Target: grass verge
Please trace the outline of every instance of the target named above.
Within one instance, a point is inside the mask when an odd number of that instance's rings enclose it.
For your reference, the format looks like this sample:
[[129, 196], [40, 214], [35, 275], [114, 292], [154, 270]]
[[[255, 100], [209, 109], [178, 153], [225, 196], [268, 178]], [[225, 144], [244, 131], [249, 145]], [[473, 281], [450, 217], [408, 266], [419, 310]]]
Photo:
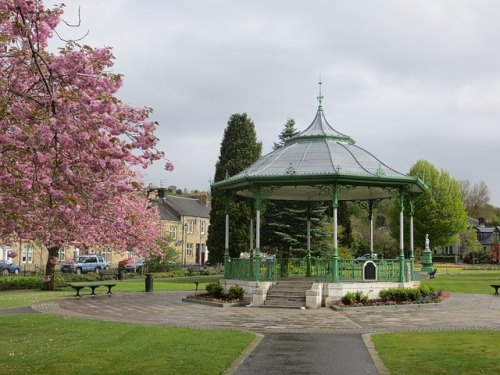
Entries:
[[370, 336], [381, 358], [393, 375], [402, 374], [408, 375], [437, 374], [445, 373], [454, 374], [472, 374], [495, 375], [500, 373], [500, 362], [498, 358], [498, 343], [500, 339], [500, 331], [462, 331], [458, 332], [441, 332], [407, 333], [378, 334]]
[[479, 294], [493, 294], [494, 290], [490, 285], [500, 283], [500, 271], [465, 271], [455, 274], [444, 275], [439, 273], [439, 270], [435, 278], [423, 280], [422, 283], [432, 286], [436, 290], [441, 290], [447, 292], [457, 292]]
[[0, 373], [5, 374], [137, 374], [221, 374], [251, 342], [255, 336], [249, 333], [233, 331], [176, 328], [81, 320], [48, 315], [22, 314], [11, 316], [0, 316], [0, 325], [2, 329], [2, 346], [0, 350]]
[[[16, 307], [29, 305], [42, 301], [64, 297], [72, 297], [76, 294], [72, 288], [68, 287], [60, 290], [49, 292], [45, 291], [31, 290], [0, 291], [0, 308]], [[195, 291], [195, 281], [199, 281], [198, 290], [205, 290], [206, 284], [218, 281], [222, 276], [193, 276], [174, 279], [153, 279], [153, 288], [155, 292], [166, 291]], [[137, 280], [117, 281], [117, 285], [112, 290], [114, 294], [136, 292], [144, 292], [145, 288], [145, 282], [143, 278]], [[97, 293], [104, 293], [106, 289], [102, 287], [97, 289]], [[82, 295], [88, 294], [89, 290], [82, 291]]]

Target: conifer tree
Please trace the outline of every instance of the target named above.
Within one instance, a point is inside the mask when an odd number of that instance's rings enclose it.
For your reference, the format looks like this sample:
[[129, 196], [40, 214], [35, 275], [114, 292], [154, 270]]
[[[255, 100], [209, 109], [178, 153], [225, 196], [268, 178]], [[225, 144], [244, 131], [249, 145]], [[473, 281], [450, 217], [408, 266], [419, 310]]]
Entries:
[[[220, 153], [216, 168], [214, 182], [222, 181], [226, 176], [232, 176], [242, 171], [261, 157], [262, 143], [257, 141], [254, 124], [247, 114], [242, 114], [233, 114], [228, 122], [221, 144]], [[230, 218], [230, 234], [229, 249], [231, 257], [238, 257], [241, 252], [248, 251], [249, 243], [248, 222], [251, 215], [251, 201], [233, 196], [230, 200], [229, 212]], [[209, 250], [209, 261], [213, 263], [222, 262], [224, 258], [225, 212], [224, 194], [219, 191], [212, 189], [212, 203], [207, 243]]]
[[[293, 257], [305, 257], [307, 248], [307, 221], [309, 216], [311, 222], [311, 246], [314, 251], [314, 255], [319, 255], [327, 251], [327, 245], [326, 236], [324, 230], [327, 218], [325, 213], [326, 207], [324, 204], [316, 202], [282, 201], [276, 200], [274, 201], [267, 201], [264, 216], [264, 220], [265, 224], [262, 230], [262, 242], [266, 251], [267, 252], [278, 255], [285, 259]], [[274, 151], [286, 145], [286, 141], [300, 133], [295, 129], [295, 121], [292, 119], [288, 119], [279, 135], [280, 142], [274, 144]]]

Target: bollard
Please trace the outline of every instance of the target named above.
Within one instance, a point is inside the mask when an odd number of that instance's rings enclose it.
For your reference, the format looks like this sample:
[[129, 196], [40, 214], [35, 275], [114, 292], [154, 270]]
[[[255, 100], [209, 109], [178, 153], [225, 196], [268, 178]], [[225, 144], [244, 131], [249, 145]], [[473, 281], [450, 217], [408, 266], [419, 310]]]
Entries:
[[153, 292], [153, 275], [151, 274], [146, 274], [145, 285], [145, 292]]

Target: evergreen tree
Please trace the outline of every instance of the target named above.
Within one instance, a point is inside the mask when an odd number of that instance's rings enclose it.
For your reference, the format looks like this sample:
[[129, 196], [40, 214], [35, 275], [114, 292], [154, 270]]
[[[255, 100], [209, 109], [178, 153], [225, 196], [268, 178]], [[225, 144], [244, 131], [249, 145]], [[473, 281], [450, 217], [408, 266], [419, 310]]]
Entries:
[[[467, 217], [465, 208], [462, 200], [462, 196], [459, 182], [451, 177], [445, 170], [438, 171], [429, 161], [419, 160], [410, 170], [409, 174], [413, 176], [417, 176], [421, 177], [429, 188], [415, 203], [414, 222], [414, 232], [415, 246], [421, 247], [424, 243], [425, 235], [428, 234], [433, 247], [453, 245], [458, 242], [459, 234], [466, 228], [467, 222]], [[399, 238], [399, 203], [395, 200], [391, 216], [391, 231], [394, 238]], [[407, 243], [404, 248], [409, 248], [409, 241], [408, 229], [409, 218], [408, 213], [409, 207], [406, 203], [405, 226], [406, 230], [405, 237]]]
[[352, 232], [352, 228], [350, 216], [347, 207], [347, 201], [339, 201], [338, 212], [338, 224], [344, 228], [343, 232], [341, 236], [339, 236], [339, 245], [347, 248], [351, 248], [353, 244]]
[[[327, 235], [325, 232], [327, 217], [325, 212], [327, 207], [322, 203], [312, 202], [282, 201], [276, 200], [266, 202], [266, 208], [264, 214], [264, 224], [262, 230], [262, 240], [263, 248], [266, 252], [278, 255], [285, 259], [293, 257], [305, 257], [307, 248], [307, 218], [310, 217], [311, 223], [311, 248], [314, 252], [314, 255], [323, 255], [328, 249]], [[295, 129], [295, 121], [289, 118], [285, 124], [283, 129], [279, 135], [280, 142], [274, 144], [274, 151], [286, 145], [286, 141], [300, 133]]]
[[[226, 175], [232, 176], [242, 171], [261, 157], [262, 144], [257, 141], [254, 124], [247, 114], [242, 114], [233, 114], [228, 122], [221, 145], [219, 158], [216, 167], [214, 182], [222, 181]], [[248, 229], [248, 222], [251, 215], [251, 202], [234, 196], [230, 201], [229, 211], [230, 219], [230, 240], [229, 249], [231, 257], [238, 257], [241, 252], [248, 251], [249, 238]], [[225, 234], [225, 212], [224, 193], [212, 189], [212, 202], [210, 217], [210, 224], [208, 232], [207, 245], [209, 249], [209, 261], [213, 263], [222, 262], [224, 258]]]
[[279, 136], [280, 142], [278, 143], [274, 143], [273, 150], [276, 150], [285, 145], [287, 140], [299, 134], [299, 132], [295, 127], [295, 122], [293, 119], [289, 118], [285, 124], [283, 129]]

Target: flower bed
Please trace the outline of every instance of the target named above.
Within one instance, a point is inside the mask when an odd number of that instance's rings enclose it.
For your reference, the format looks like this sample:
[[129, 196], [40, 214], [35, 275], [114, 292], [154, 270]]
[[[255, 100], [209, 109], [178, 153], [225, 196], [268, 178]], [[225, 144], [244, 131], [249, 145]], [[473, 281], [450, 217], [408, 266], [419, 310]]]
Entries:
[[353, 307], [383, 306], [406, 305], [411, 305], [434, 304], [439, 303], [443, 300], [448, 297], [448, 294], [440, 291], [434, 291], [432, 287], [426, 285], [422, 285], [417, 288], [395, 288], [383, 290], [380, 293], [380, 298], [376, 299], [369, 299], [364, 293], [360, 291], [352, 293], [352, 292], [347, 293], [341, 300], [336, 302], [335, 306], [340, 308]]
[[247, 305], [243, 301], [243, 297], [244, 291], [242, 287], [237, 285], [231, 287], [227, 293], [223, 293], [223, 287], [218, 283], [211, 283], [206, 286], [207, 293], [197, 293], [189, 295], [185, 298], [183, 298], [183, 302], [190, 302], [199, 303], [207, 305], [222, 307], [234, 306], [238, 306]]

